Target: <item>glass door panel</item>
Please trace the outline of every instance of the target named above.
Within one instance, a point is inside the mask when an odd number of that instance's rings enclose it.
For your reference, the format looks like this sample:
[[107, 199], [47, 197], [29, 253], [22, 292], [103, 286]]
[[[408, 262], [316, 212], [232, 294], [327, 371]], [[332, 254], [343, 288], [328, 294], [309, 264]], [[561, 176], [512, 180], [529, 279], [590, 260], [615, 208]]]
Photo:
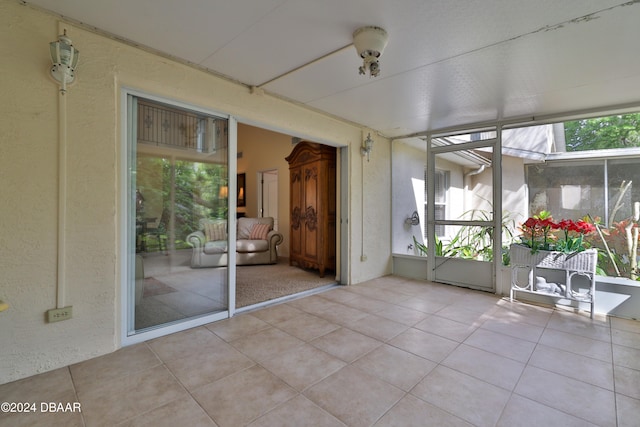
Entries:
[[[134, 129], [130, 132], [133, 152], [130, 179], [131, 207], [129, 216], [131, 235], [129, 244], [135, 272], [129, 286], [134, 288], [131, 314], [133, 319], [129, 324], [129, 334], [136, 333], [228, 310], [228, 271], [226, 253], [228, 246], [228, 186], [229, 182], [227, 120], [136, 98], [131, 108], [135, 109], [136, 117]], [[214, 237], [215, 249], [221, 251], [220, 262], [209, 268], [193, 268], [192, 259], [196, 250], [203, 251]], [[205, 224], [217, 223], [216, 236], [209, 236], [214, 230], [205, 229]]]
[[494, 165], [495, 129], [483, 132], [451, 135], [434, 138], [430, 140], [427, 173], [427, 216], [428, 222], [427, 233], [431, 232], [434, 259], [432, 279], [436, 281], [474, 288], [492, 290], [494, 286], [494, 272], [495, 200]]

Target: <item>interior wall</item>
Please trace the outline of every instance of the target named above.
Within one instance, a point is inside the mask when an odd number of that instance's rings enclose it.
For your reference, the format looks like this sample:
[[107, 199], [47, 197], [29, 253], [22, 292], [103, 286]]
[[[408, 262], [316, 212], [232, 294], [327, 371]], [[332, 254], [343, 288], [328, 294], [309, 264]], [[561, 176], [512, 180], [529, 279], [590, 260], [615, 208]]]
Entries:
[[[370, 164], [362, 160], [360, 149], [364, 129], [268, 95], [251, 94], [249, 88], [214, 76], [209, 73], [101, 35], [81, 26], [60, 22], [60, 18], [14, 0], [0, 0], [0, 33], [4, 56], [12, 59], [3, 63], [3, 99], [0, 119], [2, 155], [0, 161], [3, 232], [0, 248], [0, 298], [9, 304], [9, 309], [0, 314], [0, 384], [108, 353], [120, 347], [122, 250], [122, 181], [127, 173], [122, 162], [122, 88], [127, 87], [143, 93], [234, 116], [317, 141], [349, 146], [349, 240], [350, 277], [342, 278], [342, 284], [353, 284], [390, 273], [390, 145], [388, 140], [376, 136]], [[65, 304], [73, 306], [73, 319], [47, 324], [44, 313], [56, 306], [58, 259], [58, 85], [49, 78], [50, 63], [48, 45], [65, 29], [80, 53], [76, 81], [65, 94], [68, 129], [66, 155], [67, 195], [61, 202], [66, 208], [64, 235], [67, 249], [61, 267], [65, 274]], [[366, 246], [368, 258], [363, 261], [357, 248]], [[369, 193], [362, 199], [358, 196], [361, 189]]]
[[291, 136], [244, 124], [238, 124], [238, 153], [242, 152], [242, 157], [237, 159], [238, 173], [246, 173], [246, 203], [245, 214], [250, 217], [255, 217], [259, 215], [258, 196], [259, 190], [258, 175], [261, 171], [277, 169], [278, 173], [278, 210], [279, 230], [283, 235], [283, 243], [278, 246], [278, 256], [288, 257], [290, 252], [289, 237], [290, 220], [289, 209], [289, 171], [288, 164], [285, 159], [293, 149]]

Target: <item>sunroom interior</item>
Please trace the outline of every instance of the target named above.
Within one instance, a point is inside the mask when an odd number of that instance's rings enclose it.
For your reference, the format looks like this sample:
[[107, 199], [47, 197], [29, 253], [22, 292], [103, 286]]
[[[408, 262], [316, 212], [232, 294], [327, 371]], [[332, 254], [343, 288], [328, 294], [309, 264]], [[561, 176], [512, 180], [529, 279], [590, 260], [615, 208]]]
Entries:
[[[597, 281], [595, 311], [635, 319], [638, 315], [637, 235], [633, 231], [637, 226], [639, 205], [637, 191], [633, 189], [633, 182], [638, 182], [639, 148], [629, 148], [627, 139], [621, 138], [618, 145], [597, 149], [575, 151], [571, 146], [580, 142], [565, 130], [564, 121], [545, 124], [509, 126], [501, 132], [481, 130], [444, 136], [425, 135], [393, 141], [393, 241], [394, 273], [504, 294], [509, 292], [512, 280], [509, 276], [509, 244], [523, 243], [521, 226], [527, 218], [548, 211], [556, 218], [582, 219], [598, 225], [597, 231], [585, 236], [585, 246], [598, 249]], [[434, 160], [429, 172], [429, 147], [472, 146], [467, 150], [448, 150], [442, 154], [430, 152]], [[636, 115], [596, 118], [597, 123], [617, 123], [629, 118], [636, 123]], [[491, 147], [482, 143], [482, 139], [494, 139], [501, 161], [494, 164]], [[534, 302], [550, 304], [567, 303], [560, 298], [532, 296]], [[501, 188], [494, 198], [492, 182], [499, 178]], [[588, 119], [569, 122], [569, 126], [586, 125]], [[590, 308], [579, 302], [572, 304], [577, 308]], [[631, 139], [635, 140], [637, 132], [632, 130]], [[428, 186], [429, 176], [433, 181], [433, 187]], [[434, 198], [427, 197], [432, 190]]]
[[[453, 7], [450, 2], [403, 1], [399, 2], [325, 2], [249, 1], [223, 5], [219, 2], [100, 2], [0, 0], [0, 32], [10, 59], [3, 63], [6, 97], [1, 136], [6, 152], [0, 160], [5, 177], [3, 213], [2, 280], [0, 302], [0, 383], [7, 383], [110, 354], [126, 345], [161, 336], [161, 332], [127, 343], [127, 310], [134, 310], [135, 253], [137, 242], [134, 204], [137, 188], [128, 186], [127, 99], [128, 93], [228, 119], [231, 141], [227, 155], [227, 193], [211, 189], [218, 198], [228, 195], [227, 210], [239, 212], [236, 176], [254, 147], [240, 148], [241, 133], [246, 132], [252, 144], [271, 131], [287, 143], [294, 137], [342, 148], [340, 241], [342, 285], [355, 285], [390, 276], [446, 283], [508, 296], [511, 276], [501, 257], [510, 233], [501, 224], [512, 220], [515, 226], [540, 209], [550, 209], [556, 218], [593, 215], [609, 227], [633, 216], [638, 196], [637, 166], [640, 155], [634, 148], [615, 152], [563, 153], [561, 123], [589, 118], [640, 112], [640, 55], [636, 55], [639, 32], [640, 3], [619, 1], [465, 2]], [[630, 278], [618, 278], [612, 263], [598, 279], [596, 312], [629, 319], [640, 318], [638, 288]], [[358, 74], [364, 60], [352, 46], [354, 30], [369, 25], [383, 26], [390, 36], [376, 76]], [[64, 90], [50, 76], [49, 43], [65, 32], [81, 53], [75, 82]], [[460, 230], [483, 230], [481, 258], [442, 256]], [[227, 294], [223, 314], [180, 324], [184, 330], [232, 317], [235, 304]], [[143, 248], [157, 257], [172, 243], [161, 233], [148, 233]], [[46, 312], [73, 306], [73, 318], [48, 323]], [[557, 302], [549, 297], [532, 295], [528, 301], [548, 306]], [[372, 151], [362, 155], [366, 138], [373, 139]], [[255, 184], [255, 170], [248, 176], [247, 194]], [[144, 192], [145, 203], [151, 206], [154, 196]], [[157, 218], [163, 214], [155, 211], [144, 218]]]

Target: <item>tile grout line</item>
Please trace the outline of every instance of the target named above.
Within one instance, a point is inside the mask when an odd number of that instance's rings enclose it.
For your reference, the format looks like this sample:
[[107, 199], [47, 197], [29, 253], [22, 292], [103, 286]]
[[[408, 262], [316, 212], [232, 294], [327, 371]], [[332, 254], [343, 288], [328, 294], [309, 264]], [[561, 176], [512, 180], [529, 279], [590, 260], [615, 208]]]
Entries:
[[[80, 403], [80, 405], [82, 405], [79, 399], [78, 394], [77, 388], [75, 382], [73, 378], [73, 375], [71, 371], [71, 365], [67, 365], [66, 368], [68, 371], [69, 377], [71, 381], [72, 386], [74, 395], [76, 402]], [[83, 411], [81, 409], [80, 413], [83, 427], [86, 427], [86, 420], [85, 420]]]

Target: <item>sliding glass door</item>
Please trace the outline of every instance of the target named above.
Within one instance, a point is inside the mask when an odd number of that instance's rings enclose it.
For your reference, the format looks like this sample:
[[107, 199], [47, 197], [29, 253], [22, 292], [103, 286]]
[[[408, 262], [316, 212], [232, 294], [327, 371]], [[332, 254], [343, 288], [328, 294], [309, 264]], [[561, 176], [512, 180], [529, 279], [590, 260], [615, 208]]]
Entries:
[[[127, 287], [127, 335], [133, 335], [171, 325], [175, 325], [214, 314], [229, 312], [229, 261], [226, 255], [229, 245], [228, 227], [229, 211], [229, 154], [229, 120], [199, 111], [129, 95], [127, 105], [128, 112], [129, 182], [128, 188]], [[200, 240], [204, 246], [204, 233], [215, 232], [204, 224], [216, 224], [216, 248], [210, 249], [220, 252], [219, 262], [207, 268], [200, 268], [191, 261], [198, 251], [207, 251], [205, 247], [197, 247]]]

